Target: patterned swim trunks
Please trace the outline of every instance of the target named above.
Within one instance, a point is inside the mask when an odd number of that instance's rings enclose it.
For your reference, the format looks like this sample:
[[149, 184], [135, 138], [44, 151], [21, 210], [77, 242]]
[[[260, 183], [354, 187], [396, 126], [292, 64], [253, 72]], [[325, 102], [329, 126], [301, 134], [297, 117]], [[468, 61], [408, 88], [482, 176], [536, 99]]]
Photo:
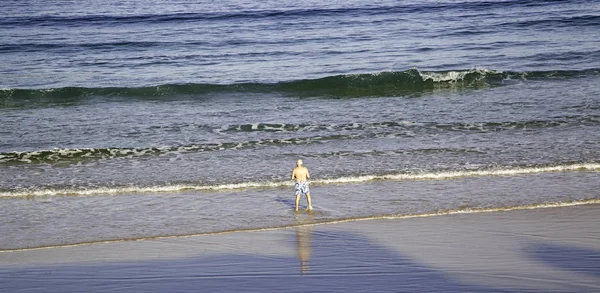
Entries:
[[296, 182], [295, 187], [295, 194], [306, 194], [310, 193], [309, 184], [308, 182]]

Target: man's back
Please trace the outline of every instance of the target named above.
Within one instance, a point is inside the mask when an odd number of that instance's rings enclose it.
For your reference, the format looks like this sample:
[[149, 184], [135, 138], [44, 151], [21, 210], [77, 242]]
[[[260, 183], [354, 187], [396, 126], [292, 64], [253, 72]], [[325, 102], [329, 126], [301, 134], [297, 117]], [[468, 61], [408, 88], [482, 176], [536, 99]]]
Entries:
[[297, 182], [305, 182], [307, 181], [309, 177], [309, 173], [307, 168], [302, 166], [297, 166], [299, 167], [294, 168], [293, 173], [293, 177], [296, 181]]

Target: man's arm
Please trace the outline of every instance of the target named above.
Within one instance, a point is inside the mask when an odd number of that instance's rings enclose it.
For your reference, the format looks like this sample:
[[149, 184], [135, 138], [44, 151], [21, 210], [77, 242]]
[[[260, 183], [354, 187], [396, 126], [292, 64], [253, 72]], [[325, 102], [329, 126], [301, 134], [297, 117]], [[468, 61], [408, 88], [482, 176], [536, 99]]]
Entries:
[[308, 169], [306, 169], [306, 178], [307, 180], [310, 179], [310, 175]]
[[295, 170], [292, 171], [291, 180], [293, 180], [295, 179]]

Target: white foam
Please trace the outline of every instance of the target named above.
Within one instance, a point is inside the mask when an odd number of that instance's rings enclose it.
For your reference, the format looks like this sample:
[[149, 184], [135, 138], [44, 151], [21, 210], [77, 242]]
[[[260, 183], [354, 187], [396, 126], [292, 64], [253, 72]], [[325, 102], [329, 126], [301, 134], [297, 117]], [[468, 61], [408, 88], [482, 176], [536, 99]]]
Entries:
[[583, 170], [595, 170], [600, 169], [600, 164], [594, 163], [585, 163], [583, 164], [564, 165], [545, 167], [532, 167], [505, 169], [478, 170], [468, 171], [455, 171], [413, 174], [400, 174], [378, 175], [369, 175], [354, 177], [344, 177], [333, 179], [318, 180], [313, 182], [324, 184], [343, 183], [353, 183], [364, 182], [374, 180], [426, 180], [447, 179], [465, 177], [492, 176], [507, 176], [537, 173], [556, 172], [563, 172]]
[[493, 74], [499, 74], [503, 72], [491, 70], [484, 68], [476, 68], [470, 70], [460, 71], [438, 72], [423, 72], [419, 71], [419, 73], [424, 80], [430, 79], [435, 82], [441, 82], [454, 83], [463, 80], [466, 75], [472, 73], [479, 73], [484, 75], [492, 73]]

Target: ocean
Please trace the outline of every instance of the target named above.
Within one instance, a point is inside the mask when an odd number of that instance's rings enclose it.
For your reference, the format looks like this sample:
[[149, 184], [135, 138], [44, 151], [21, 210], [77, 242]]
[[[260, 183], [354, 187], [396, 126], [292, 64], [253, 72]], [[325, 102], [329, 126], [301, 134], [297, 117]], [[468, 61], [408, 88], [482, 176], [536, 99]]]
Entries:
[[6, 0], [0, 18], [0, 250], [7, 251], [91, 243], [267, 229], [299, 225], [294, 212], [293, 183], [289, 179], [296, 160], [302, 158], [310, 172], [314, 210], [310, 223], [324, 223], [366, 218], [420, 216], [582, 204], [600, 202], [600, 2], [589, 0], [567, 1], [278, 1], [156, 1], [150, 0], [64, 1]]

